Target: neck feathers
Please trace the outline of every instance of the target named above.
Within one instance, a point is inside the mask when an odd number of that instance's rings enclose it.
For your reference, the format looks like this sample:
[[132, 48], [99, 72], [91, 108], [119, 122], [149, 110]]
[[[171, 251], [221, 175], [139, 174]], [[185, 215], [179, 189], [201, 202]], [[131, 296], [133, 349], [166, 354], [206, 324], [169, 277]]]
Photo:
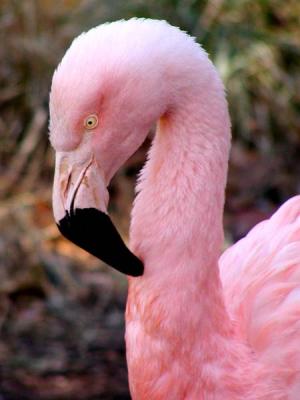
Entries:
[[215, 264], [218, 259], [223, 239], [222, 220], [230, 138], [230, 125], [226, 102], [222, 86], [214, 70], [214, 74], [210, 77], [210, 81], [194, 89], [189, 88], [188, 93], [181, 93], [181, 103], [173, 110], [169, 111], [160, 119], [147, 162], [140, 176], [137, 188], [137, 195], [132, 213], [131, 236], [131, 243], [136, 254], [144, 260], [146, 273], [153, 273], [158, 267], [160, 275], [165, 270], [174, 269], [182, 258], [199, 263], [203, 260], [208, 265]]
[[[191, 374], [173, 394], [171, 387], [166, 383], [163, 390], [168, 391], [168, 398], [185, 398], [184, 392], [194, 383], [193, 373], [199, 381], [203, 360], [207, 357], [215, 360], [224, 349], [232, 334], [232, 327], [225, 309], [217, 264], [223, 239], [222, 220], [230, 136], [230, 128], [226, 102], [221, 84], [216, 76], [216, 81], [210, 79], [199, 93], [199, 88], [182, 94], [182, 102], [178, 108], [168, 112], [160, 119], [147, 162], [141, 174], [137, 188], [138, 192], [132, 213], [131, 242], [133, 250], [144, 262], [145, 272], [143, 277], [130, 280], [126, 318], [127, 322], [127, 353], [130, 379], [133, 398], [143, 398], [164, 399], [153, 393], [163, 375], [173, 386], [177, 375]], [[200, 386], [192, 388], [200, 393]], [[141, 374], [141, 365], [147, 366]], [[152, 382], [147, 389], [146, 381]], [[144, 397], [140, 394], [149, 389]], [[173, 363], [175, 371], [169, 367]], [[223, 339], [215, 340], [216, 336]]]

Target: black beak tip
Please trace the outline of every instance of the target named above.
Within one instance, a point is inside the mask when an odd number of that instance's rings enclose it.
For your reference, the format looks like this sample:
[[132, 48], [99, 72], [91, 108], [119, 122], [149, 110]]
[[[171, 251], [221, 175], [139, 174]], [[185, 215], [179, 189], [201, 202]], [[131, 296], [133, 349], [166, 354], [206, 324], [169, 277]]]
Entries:
[[138, 258], [128, 249], [112, 222], [109, 216], [98, 209], [92, 208], [87, 208], [83, 209], [76, 209], [70, 214], [66, 213], [65, 217], [60, 220], [57, 225], [60, 232], [68, 239], [75, 244], [119, 271], [128, 275], [136, 277], [143, 275], [144, 269], [142, 261]]

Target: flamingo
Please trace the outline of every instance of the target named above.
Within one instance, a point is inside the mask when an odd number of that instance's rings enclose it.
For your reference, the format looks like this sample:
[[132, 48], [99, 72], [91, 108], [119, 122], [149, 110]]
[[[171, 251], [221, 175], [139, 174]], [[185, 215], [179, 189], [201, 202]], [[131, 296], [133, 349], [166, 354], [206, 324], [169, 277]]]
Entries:
[[[258, 224], [245, 237], [221, 254], [223, 238], [222, 218], [231, 133], [228, 109], [221, 79], [205, 51], [187, 34], [163, 21], [147, 19], [130, 19], [103, 24], [84, 33], [74, 40], [54, 73], [50, 96], [50, 140], [56, 152], [56, 161], [53, 194], [54, 217], [62, 234], [79, 246], [129, 276], [128, 297], [126, 312], [126, 349], [131, 397], [136, 400], [300, 400], [300, 196], [294, 197], [281, 206], [271, 218]], [[128, 249], [111, 221], [107, 211], [108, 197], [107, 186], [118, 169], [141, 146], [154, 122], [157, 128], [147, 160], [139, 176], [130, 227], [130, 244]]]

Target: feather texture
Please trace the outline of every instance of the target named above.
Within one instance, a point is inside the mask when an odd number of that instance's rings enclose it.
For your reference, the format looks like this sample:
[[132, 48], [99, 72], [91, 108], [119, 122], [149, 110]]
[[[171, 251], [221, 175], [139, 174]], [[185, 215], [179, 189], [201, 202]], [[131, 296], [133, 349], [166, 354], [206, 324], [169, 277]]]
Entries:
[[236, 323], [242, 336], [246, 338], [248, 344], [258, 356], [259, 360], [263, 365], [285, 380], [288, 399], [300, 399], [300, 353], [299, 349], [300, 327], [300, 196], [296, 196], [288, 201], [268, 220], [261, 222], [249, 232], [247, 236], [225, 251], [219, 262], [221, 276], [227, 308], [232, 318]]
[[[129, 279], [129, 289], [126, 313], [126, 342], [130, 389], [133, 400], [300, 400], [300, 197], [294, 197], [280, 208], [272, 218], [259, 224], [245, 237], [220, 256], [223, 238], [222, 220], [230, 141], [230, 121], [223, 85], [216, 70], [203, 49], [188, 35], [163, 21], [132, 19], [101, 25], [78, 37], [70, 47], [54, 75], [50, 99], [50, 139], [57, 152], [53, 202], [55, 217], [63, 218], [69, 203], [64, 200], [71, 198], [75, 208], [94, 208], [105, 214], [108, 194], [106, 188], [113, 175], [144, 141], [151, 126], [157, 121], [157, 130], [145, 165], [139, 177], [130, 228], [130, 249], [144, 264], [143, 276]], [[81, 226], [76, 226], [87, 249], [98, 250], [96, 244], [103, 233], [96, 234], [104, 225], [93, 219], [93, 232], [81, 221], [89, 235], [82, 234]], [[89, 115], [98, 115], [99, 123], [91, 132], [84, 131], [84, 122]], [[119, 249], [112, 245], [109, 259]], [[85, 209], [80, 215], [89, 215]]]

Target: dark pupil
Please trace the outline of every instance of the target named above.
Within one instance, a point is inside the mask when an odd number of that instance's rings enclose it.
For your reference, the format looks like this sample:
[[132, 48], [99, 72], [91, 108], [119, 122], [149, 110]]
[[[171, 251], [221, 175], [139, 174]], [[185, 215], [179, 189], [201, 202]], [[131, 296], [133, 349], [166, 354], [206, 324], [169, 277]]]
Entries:
[[88, 124], [91, 125], [92, 123], [91, 119], [89, 122], [88, 120]]

